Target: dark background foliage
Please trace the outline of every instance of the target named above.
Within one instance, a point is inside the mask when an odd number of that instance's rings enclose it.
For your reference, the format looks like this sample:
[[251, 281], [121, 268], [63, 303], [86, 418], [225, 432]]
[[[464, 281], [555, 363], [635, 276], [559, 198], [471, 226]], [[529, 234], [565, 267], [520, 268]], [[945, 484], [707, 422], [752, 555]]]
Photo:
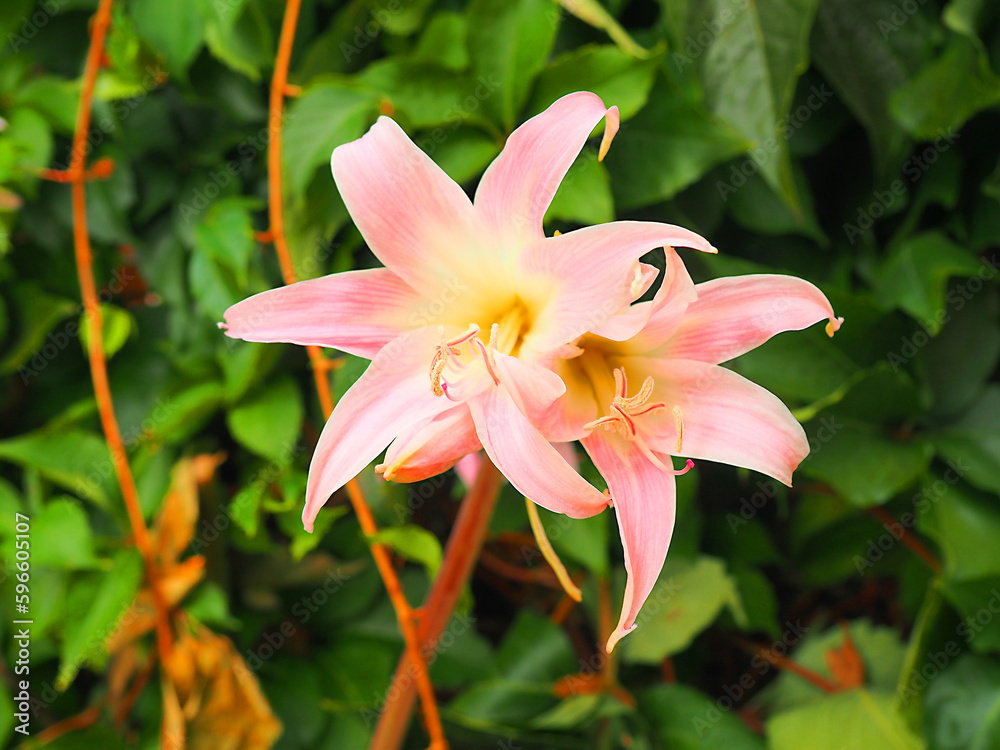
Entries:
[[[627, 217], [669, 221], [697, 229], [721, 249], [715, 258], [684, 256], [697, 280], [761, 271], [791, 272], [821, 285], [846, 323], [832, 340], [820, 329], [784, 334], [730, 365], [780, 396], [804, 424], [814, 448], [789, 490], [762, 476], [705, 462], [681, 480], [676, 536], [659, 586], [613, 668], [623, 692], [554, 691], [560, 678], [604, 669], [598, 637], [598, 590], [609, 580], [616, 612], [623, 583], [621, 548], [609, 513], [585, 523], [544, 515], [550, 538], [584, 588], [584, 601], [558, 626], [550, 618], [562, 595], [535, 555], [522, 555], [527, 522], [519, 496], [505, 490], [473, 585], [431, 669], [448, 734], [456, 748], [954, 748], [1000, 748], [1000, 421], [998, 281], [1000, 232], [1000, 7], [988, 0], [616, 0], [555, 3], [551, 0], [312, 0], [305, 3], [292, 57], [291, 82], [302, 89], [285, 114], [285, 197], [295, 269], [301, 278], [376, 264], [346, 214], [326, 166], [333, 147], [360, 136], [380, 113], [393, 115], [439, 164], [470, 191], [513, 127], [571, 90], [592, 90], [622, 110], [623, 127], [603, 164], [593, 144], [581, 155], [548, 212], [547, 231]], [[89, 137], [90, 161], [114, 159], [111, 177], [88, 184], [88, 208], [116, 406], [148, 519], [155, 519], [181, 459], [226, 454], [200, 488], [200, 514], [189, 551], [207, 557], [206, 577], [183, 601], [188, 617], [232, 638], [285, 728], [277, 748], [364, 748], [403, 644], [357, 523], [337, 496], [307, 536], [299, 523], [306, 468], [322, 418], [301, 348], [227, 341], [214, 325], [229, 304], [281, 282], [274, 253], [253, 234], [266, 228], [267, 89], [284, 4], [273, 0], [134, 0], [117, 4]], [[0, 538], [7, 564], [0, 599], [6, 647], [0, 693], [0, 735], [13, 744], [14, 513], [32, 517], [33, 685], [49, 685], [35, 728], [77, 713], [108, 691], [106, 637], [141, 585], [125, 515], [99, 428], [82, 339], [68, 187], [39, 179], [39, 169], [67, 166], [93, 1], [3, 0], [0, 16]], [[416, 485], [383, 484], [369, 469], [361, 477], [382, 526], [389, 527], [410, 602], [423, 600], [463, 488], [450, 474]], [[98, 727], [59, 739], [59, 747], [155, 747], [160, 707], [155, 683], [138, 698], [124, 740]], [[784, 654], [844, 689], [830, 694], [755, 654], [760, 647]], [[341, 394], [365, 366], [349, 356], [331, 377]]]

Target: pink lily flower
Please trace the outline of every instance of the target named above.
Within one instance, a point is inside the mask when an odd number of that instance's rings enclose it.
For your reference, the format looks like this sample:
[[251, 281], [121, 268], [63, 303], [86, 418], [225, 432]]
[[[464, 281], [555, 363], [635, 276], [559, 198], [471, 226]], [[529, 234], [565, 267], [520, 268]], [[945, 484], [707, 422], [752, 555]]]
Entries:
[[821, 291], [803, 279], [775, 274], [723, 278], [695, 285], [677, 255], [669, 250], [663, 282], [652, 301], [631, 305], [577, 341], [552, 366], [568, 388], [542, 418], [542, 432], [554, 440], [580, 440], [607, 483], [618, 520], [628, 578], [620, 619], [606, 646], [608, 652], [637, 625], [635, 621], [664, 564], [675, 521], [675, 477], [692, 468], [691, 459], [681, 471], [673, 469], [671, 455], [708, 459], [760, 471], [790, 486], [793, 471], [810, 450], [803, 429], [778, 397], [720, 364], [758, 346], [779, 332], [802, 329], [827, 318], [827, 335], [832, 335], [842, 323]]
[[342, 197], [363, 238], [384, 267], [336, 274], [260, 293], [229, 308], [221, 325], [231, 337], [260, 342], [284, 342], [331, 347], [372, 359], [370, 366], [339, 402], [322, 433], [310, 467], [303, 518], [307, 531], [327, 499], [388, 447], [385, 463], [378, 467], [386, 479], [409, 481], [441, 472], [480, 446], [518, 490], [543, 507], [575, 517], [593, 516], [609, 505], [609, 498], [583, 479], [536, 428], [567, 387], [547, 366], [559, 352], [627, 306], [651, 284], [655, 270], [637, 261], [645, 252], [660, 247], [684, 246], [714, 253], [706, 239], [681, 227], [649, 222], [617, 222], [585, 228], [554, 237], [544, 237], [542, 218], [565, 174], [597, 125], [606, 121], [600, 156], [604, 156], [618, 127], [618, 112], [589, 92], [567, 95], [511, 133], [503, 150], [482, 177], [473, 202], [391, 119], [380, 117], [365, 136], [333, 151], [332, 172]]

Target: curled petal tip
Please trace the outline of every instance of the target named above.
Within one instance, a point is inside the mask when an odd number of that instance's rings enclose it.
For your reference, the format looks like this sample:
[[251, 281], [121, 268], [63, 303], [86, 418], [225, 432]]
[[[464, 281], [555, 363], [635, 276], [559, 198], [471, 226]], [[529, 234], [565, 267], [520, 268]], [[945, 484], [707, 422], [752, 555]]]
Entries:
[[218, 322], [217, 324], [218, 328], [222, 330], [227, 331], [230, 325], [226, 322]]
[[630, 628], [624, 628], [620, 627], [616, 628], [609, 638], [606, 645], [606, 653], [611, 654], [617, 643], [637, 627], [634, 623]]
[[710, 246], [708, 252], [712, 254], [718, 254], [719, 252], [718, 248], [714, 246]]
[[314, 518], [309, 518], [304, 515], [303, 518], [303, 526], [306, 532], [311, 534], [314, 530]]
[[613, 106], [607, 110], [605, 117], [605, 128], [598, 154], [598, 161], [603, 161], [618, 130], [620, 125], [620, 114], [617, 106]]
[[825, 328], [825, 332], [829, 337], [833, 337], [835, 332], [839, 330], [844, 320], [844, 317], [831, 317], [829, 320]]

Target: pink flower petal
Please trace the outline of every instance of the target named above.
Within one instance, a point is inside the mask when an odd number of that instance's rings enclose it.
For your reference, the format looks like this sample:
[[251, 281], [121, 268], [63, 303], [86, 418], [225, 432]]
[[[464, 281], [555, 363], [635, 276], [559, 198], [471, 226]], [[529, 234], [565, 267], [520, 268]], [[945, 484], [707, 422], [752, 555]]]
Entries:
[[682, 321], [667, 345], [666, 352], [672, 357], [698, 360], [715, 364], [730, 360], [762, 344], [776, 334], [786, 331], [804, 329], [822, 320], [829, 320], [828, 332], [831, 336], [843, 320], [836, 317], [830, 302], [818, 288], [803, 279], [789, 276], [769, 274], [722, 278], [696, 285], [697, 299], [688, 306]]
[[592, 330], [594, 334], [617, 341], [624, 341], [635, 338], [628, 347], [638, 352], [643, 352], [662, 342], [676, 329], [688, 304], [696, 298], [695, 286], [677, 252], [672, 247], [665, 250], [665, 265], [663, 282], [652, 300], [629, 306], [605, 323]]
[[[668, 417], [658, 420], [649, 419], [645, 424], [658, 426], [655, 438], [650, 440], [650, 446], [658, 452], [704, 459], [752, 469], [771, 476], [787, 485], [791, 484], [792, 473], [810, 450], [804, 430], [780, 399], [762, 387], [723, 367], [693, 360], [631, 358], [624, 361], [628, 374], [646, 372], [656, 380], [652, 399], [666, 403]], [[681, 448], [676, 448], [676, 419], [669, 413], [675, 407], [679, 408], [683, 426]]]
[[479, 437], [488, 455], [497, 467], [520, 492], [542, 507], [576, 518], [589, 517], [601, 512], [608, 505], [608, 498], [592, 486], [570, 467], [546, 439], [541, 436], [520, 411], [504, 386], [501, 385], [470, 401], [469, 405]]
[[606, 117], [605, 133], [601, 157], [619, 127], [618, 107], [607, 108], [597, 95], [587, 92], [576, 92], [565, 96], [555, 102], [543, 112], [524, 123], [509, 136], [503, 150], [486, 171], [479, 184], [475, 198], [476, 209], [491, 236], [496, 237], [501, 246], [516, 250], [527, 242], [543, 236], [543, 217], [561, 182], [597, 124]]
[[515, 357], [495, 352], [494, 357], [500, 379], [520, 411], [534, 424], [545, 413], [552, 403], [566, 392], [566, 387], [562, 380], [555, 373], [536, 364], [531, 364]]
[[638, 260], [644, 253], [659, 247], [686, 246], [712, 253], [714, 249], [708, 241], [690, 230], [667, 224], [628, 221], [592, 226], [554, 237], [537, 240], [525, 248], [519, 260], [519, 290], [523, 299], [539, 308], [532, 328], [523, 345], [528, 351], [545, 352], [572, 341], [584, 333], [605, 322], [634, 299], [636, 290], [643, 283]]
[[384, 463], [379, 468], [386, 479], [398, 482], [414, 482], [442, 473], [456, 465], [464, 456], [480, 450], [482, 446], [476, 433], [475, 426], [468, 408], [461, 405], [421, 421], [402, 431], [388, 447]]
[[476, 279], [499, 271], [499, 263], [489, 245], [468, 196], [389, 118], [381, 117], [363, 137], [334, 149], [331, 161], [333, 175], [351, 217], [372, 251], [383, 263], [430, 300], [453, 304], [453, 297], [471, 293], [467, 285]]
[[651, 592], [663, 566], [673, 531], [676, 511], [675, 477], [656, 467], [629, 442], [617, 435], [598, 428], [582, 441], [593, 462], [608, 483], [617, 516], [624, 553], [627, 581], [620, 619], [605, 648], [609, 654], [618, 641], [636, 627], [635, 620], [643, 604]]
[[257, 342], [282, 342], [335, 348], [370, 359], [388, 342], [413, 326], [408, 320], [423, 298], [389, 269], [373, 269], [341, 273], [305, 281], [259, 293], [232, 306], [224, 313], [225, 323], [220, 325], [229, 337]]
[[403, 335], [386, 345], [375, 357], [363, 375], [342, 397], [324, 428], [310, 465], [303, 518], [306, 530], [311, 532], [314, 519], [331, 494], [355, 476], [387, 447], [394, 437], [412, 425], [452, 407], [451, 402], [432, 393], [429, 380], [428, 368], [436, 343], [440, 340], [438, 330], [420, 329]]

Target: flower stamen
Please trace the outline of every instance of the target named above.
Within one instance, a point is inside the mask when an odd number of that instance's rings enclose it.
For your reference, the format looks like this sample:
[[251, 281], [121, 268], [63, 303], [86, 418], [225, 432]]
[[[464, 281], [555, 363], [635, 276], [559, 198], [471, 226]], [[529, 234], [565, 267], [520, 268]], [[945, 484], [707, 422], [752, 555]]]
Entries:
[[437, 396], [445, 396], [445, 389], [442, 382], [442, 378], [445, 367], [450, 363], [462, 367], [455, 359], [461, 352], [459, 348], [462, 344], [475, 340], [480, 330], [479, 326], [471, 324], [466, 332], [450, 340], [445, 339], [443, 326], [439, 328], [441, 339], [441, 343], [436, 346], [436, 350], [431, 362], [429, 374], [432, 392]]

